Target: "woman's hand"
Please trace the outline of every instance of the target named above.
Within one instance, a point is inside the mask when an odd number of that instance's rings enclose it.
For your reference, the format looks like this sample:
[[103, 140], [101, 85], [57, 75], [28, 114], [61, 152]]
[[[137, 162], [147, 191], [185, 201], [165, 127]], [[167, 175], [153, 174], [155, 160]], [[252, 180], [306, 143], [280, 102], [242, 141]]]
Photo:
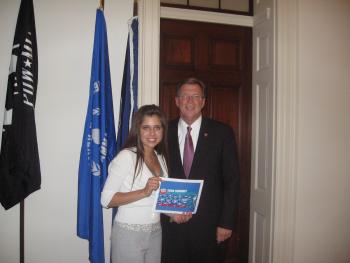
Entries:
[[142, 189], [137, 190], [129, 192], [119, 192], [115, 193], [112, 199], [108, 205], [109, 209], [111, 207], [115, 207], [131, 203], [137, 201], [146, 197], [150, 196], [153, 191], [158, 189], [161, 178], [159, 177], [152, 177], [148, 179], [148, 180], [145, 187]]
[[150, 196], [152, 192], [158, 189], [161, 178], [159, 177], [150, 177], [147, 182], [145, 187], [144, 187], [143, 191], [145, 195], [146, 196]]

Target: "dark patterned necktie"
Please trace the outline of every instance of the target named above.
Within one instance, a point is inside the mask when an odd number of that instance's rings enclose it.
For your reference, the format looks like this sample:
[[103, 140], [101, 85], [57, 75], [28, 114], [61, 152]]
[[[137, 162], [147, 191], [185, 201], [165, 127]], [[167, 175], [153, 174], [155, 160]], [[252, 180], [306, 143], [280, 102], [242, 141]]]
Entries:
[[185, 139], [184, 149], [183, 158], [183, 164], [185, 175], [188, 178], [191, 168], [194, 155], [194, 150], [193, 143], [191, 135], [191, 131], [192, 129], [189, 125], [187, 128], [187, 133]]

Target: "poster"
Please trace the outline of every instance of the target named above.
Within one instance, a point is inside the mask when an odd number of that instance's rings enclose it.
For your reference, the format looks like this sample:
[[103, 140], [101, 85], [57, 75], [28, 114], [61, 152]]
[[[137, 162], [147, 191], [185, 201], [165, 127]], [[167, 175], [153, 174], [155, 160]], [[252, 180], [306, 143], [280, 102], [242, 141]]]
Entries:
[[154, 211], [164, 213], [180, 213], [190, 212], [193, 214], [195, 214], [197, 210], [199, 202], [203, 184], [203, 180], [190, 180], [184, 179], [162, 178], [160, 186], [156, 194], [156, 199], [154, 205]]

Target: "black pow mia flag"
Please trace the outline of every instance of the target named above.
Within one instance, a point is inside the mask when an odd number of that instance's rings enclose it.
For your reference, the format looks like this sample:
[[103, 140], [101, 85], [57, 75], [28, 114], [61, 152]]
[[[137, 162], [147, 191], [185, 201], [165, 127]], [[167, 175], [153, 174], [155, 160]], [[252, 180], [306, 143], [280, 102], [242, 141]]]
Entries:
[[6, 210], [12, 207], [18, 203], [36, 190], [40, 189], [41, 181], [40, 167], [36, 132], [34, 111], [37, 91], [38, 69], [38, 62], [34, 10], [32, 0], [22, 0], [21, 3], [17, 21], [13, 45], [9, 73], [2, 134], [2, 139], [0, 157], [0, 201], [2, 205]]

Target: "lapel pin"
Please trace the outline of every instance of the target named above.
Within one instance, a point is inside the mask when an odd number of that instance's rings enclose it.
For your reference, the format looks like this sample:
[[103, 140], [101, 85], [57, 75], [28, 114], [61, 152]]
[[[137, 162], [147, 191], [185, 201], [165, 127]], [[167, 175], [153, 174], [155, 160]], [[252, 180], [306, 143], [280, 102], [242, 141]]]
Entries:
[[204, 137], [208, 137], [208, 133], [204, 133]]

